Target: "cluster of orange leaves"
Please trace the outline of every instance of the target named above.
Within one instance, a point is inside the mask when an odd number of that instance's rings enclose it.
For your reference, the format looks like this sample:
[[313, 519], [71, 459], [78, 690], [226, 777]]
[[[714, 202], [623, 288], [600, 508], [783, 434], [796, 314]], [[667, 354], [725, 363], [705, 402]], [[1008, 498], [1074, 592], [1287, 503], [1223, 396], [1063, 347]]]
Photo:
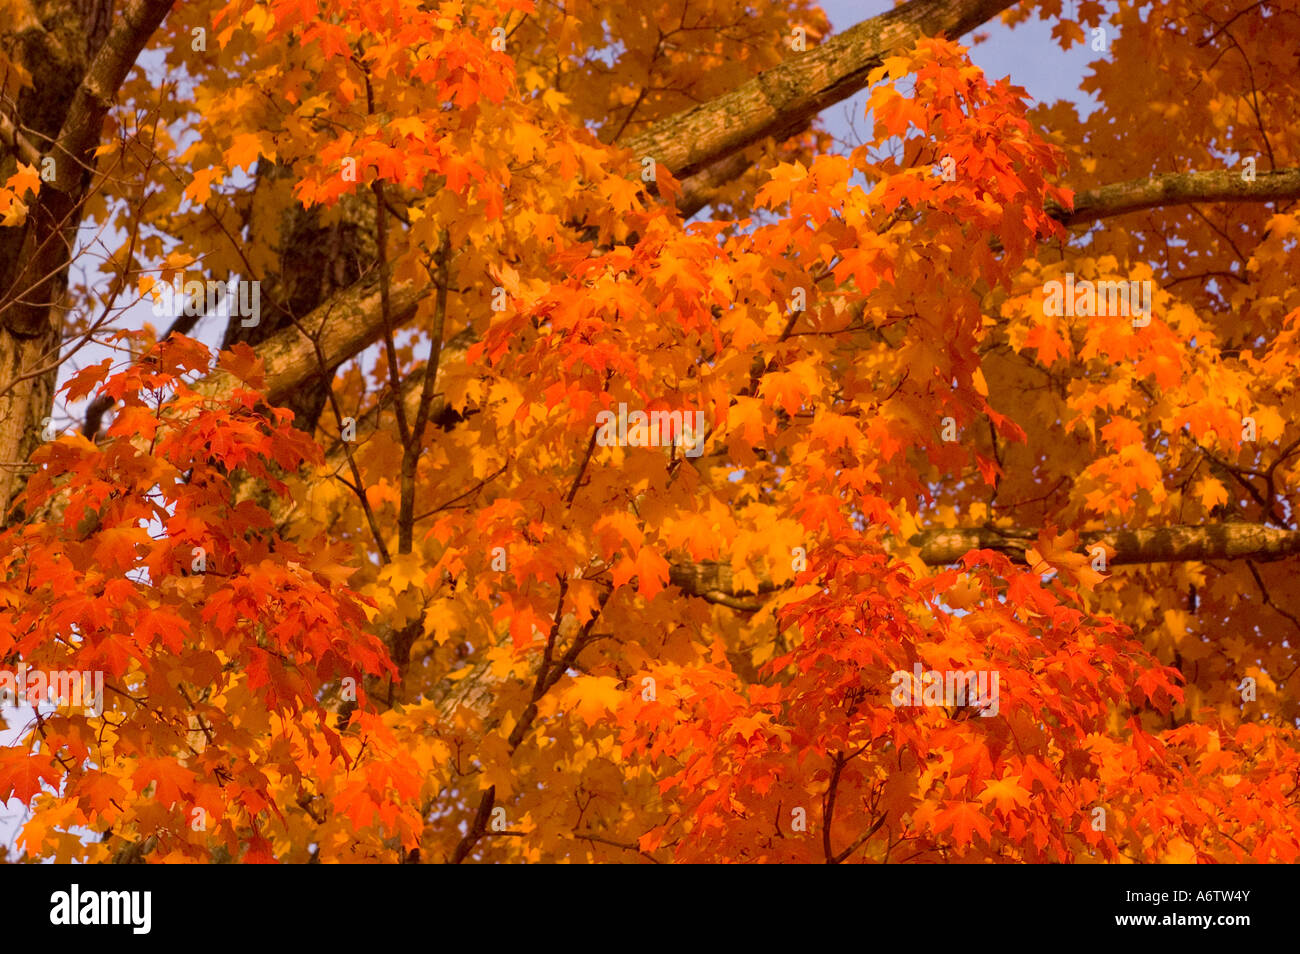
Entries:
[[[32, 855], [104, 861], [113, 849], [84, 832], [157, 839], [153, 860], [227, 858], [245, 861], [449, 856], [481, 804], [502, 805], [519, 839], [495, 839], [501, 857], [572, 858], [595, 827], [613, 848], [684, 860], [1099, 861], [1164, 858], [1293, 861], [1300, 853], [1291, 789], [1300, 766], [1293, 730], [1206, 714], [1168, 727], [1185, 696], [1178, 673], [1084, 597], [1098, 579], [1045, 533], [1034, 569], [988, 551], [968, 554], [960, 568], [925, 573], [890, 550], [940, 475], [972, 466], [989, 483], [1004, 473], [994, 455], [935, 439], [935, 419], [991, 423], [998, 439], [1023, 442], [1025, 430], [993, 406], [979, 352], [990, 293], [1013, 294], [1043, 239], [1063, 235], [1044, 207], [1071, 196], [1048, 182], [1065, 164], [1027, 121], [1020, 90], [986, 81], [953, 43], [933, 42], [884, 63], [870, 97], [875, 146], [899, 139], [901, 154], [878, 158], [871, 148], [779, 164], [754, 198], [752, 219], [687, 225], [637, 181], [640, 164], [564, 117], [564, 96], [531, 95], [487, 37], [504, 10], [448, 5], [345, 3], [230, 3], [215, 21], [223, 44], [293, 43], [311, 59], [312, 84], [272, 115], [253, 92], [259, 72], [205, 112], [212, 135], [186, 150], [199, 172], [185, 194], [201, 208], [225, 174], [262, 156], [293, 164], [297, 199], [327, 205], [380, 179], [411, 201], [409, 248], [397, 276], [428, 278], [420, 257], [449, 236], [470, 291], [455, 299], [480, 340], [444, 391], [466, 426], [429, 439], [421, 487], [491, 486], [466, 510], [434, 511], [417, 551], [379, 570], [308, 520], [286, 533], [247, 485], [260, 481], [281, 497], [303, 492], [299, 469], [322, 461], [321, 449], [258, 400], [258, 366], [246, 350], [223, 353], [219, 368], [247, 383], [219, 401], [203, 396], [184, 376], [210, 371], [207, 350], [180, 337], [143, 350], [124, 371], [98, 365], [68, 383], [73, 400], [100, 388], [121, 404], [104, 442], [64, 437], [40, 450], [21, 505], [48, 517], [8, 529], [0, 541], [0, 655], [46, 669], [104, 669], [111, 687], [103, 716], [39, 714], [18, 744], [0, 750], [0, 794], [35, 805], [21, 837]], [[593, 449], [592, 419], [616, 405], [706, 413], [709, 451], [698, 466], [660, 448]], [[999, 713], [891, 705], [890, 675], [915, 667], [999, 672]], [[671, 585], [671, 564], [680, 560], [729, 562], [737, 582], [788, 584], [747, 626]], [[380, 705], [363, 691], [399, 672], [379, 638], [423, 615], [402, 705]], [[1109, 330], [1105, 353], [1155, 365], [1172, 336], [1161, 322], [1146, 334]], [[495, 680], [486, 712], [437, 705], [434, 687], [488, 671]], [[357, 452], [375, 475], [374, 506], [386, 505], [384, 440]], [[543, 694], [534, 673], [576, 647]], [[509, 310], [488, 310], [486, 289], [498, 283], [512, 296]], [[1028, 343], [1050, 364], [1059, 349], [1037, 328]], [[207, 554], [207, 571], [187, 574], [196, 546]], [[343, 684], [356, 691], [356, 709], [336, 705]], [[961, 173], [950, 181], [933, 171], [947, 157]], [[672, 196], [675, 182], [660, 168], [658, 194]], [[338, 174], [344, 159], [356, 160], [357, 182]], [[592, 221], [599, 242], [566, 227]], [[789, 563], [792, 547], [807, 549], [807, 568]], [[360, 528], [355, 505], [336, 510]]]

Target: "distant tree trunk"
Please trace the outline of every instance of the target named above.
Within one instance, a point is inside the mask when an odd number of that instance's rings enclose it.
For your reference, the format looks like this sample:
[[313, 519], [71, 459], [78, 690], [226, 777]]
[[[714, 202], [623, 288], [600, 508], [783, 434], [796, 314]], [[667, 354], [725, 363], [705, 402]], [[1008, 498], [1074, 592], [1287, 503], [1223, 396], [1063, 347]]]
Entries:
[[[262, 317], [256, 326], [244, 328], [240, 320], [232, 316], [222, 343], [223, 349], [241, 341], [256, 346], [298, 321], [308, 333], [315, 331], [305, 319], [319, 306], [360, 279], [376, 263], [375, 208], [368, 192], [345, 195], [333, 209], [305, 208], [299, 203], [269, 202], [267, 192], [290, 190], [294, 180], [290, 170], [281, 164], [260, 163], [249, 216], [250, 237], [264, 241], [279, 252], [279, 271], [261, 278]], [[336, 365], [325, 375], [313, 375], [287, 397], [284, 405], [295, 413], [294, 425], [309, 433], [314, 431], [327, 399], [328, 387]], [[259, 215], [259, 208], [286, 208], [276, 222]]]
[[46, 418], [52, 412], [70, 262], [94, 165], [93, 157], [111, 101], [144, 46], [170, 8], [172, 0], [136, 0], [118, 9], [113, 0], [12, 0], [0, 29], [0, 50], [30, 73], [33, 81], [18, 93], [13, 114], [0, 114], [3, 147], [0, 151], [0, 182], [15, 173], [21, 160], [49, 173], [22, 226], [0, 230], [0, 524], [8, 522], [10, 503], [25, 481], [25, 462], [40, 440]]
[[[0, 230], [0, 386], [9, 388], [0, 397], [0, 504], [6, 509], [23, 482], [24, 463], [40, 441], [45, 419], [52, 409], [68, 263], [79, 220], [77, 206], [63, 195], [44, 190], [22, 226]], [[102, 43], [108, 24], [99, 3], [43, 3], [31, 6], [19, 1], [17, 21], [0, 27], [0, 49], [31, 73], [33, 83], [19, 93], [13, 124], [39, 152], [45, 155], [59, 134], [89, 60], [91, 43]], [[19, 149], [13, 148], [0, 153], [0, 181], [6, 180], [18, 170]]]

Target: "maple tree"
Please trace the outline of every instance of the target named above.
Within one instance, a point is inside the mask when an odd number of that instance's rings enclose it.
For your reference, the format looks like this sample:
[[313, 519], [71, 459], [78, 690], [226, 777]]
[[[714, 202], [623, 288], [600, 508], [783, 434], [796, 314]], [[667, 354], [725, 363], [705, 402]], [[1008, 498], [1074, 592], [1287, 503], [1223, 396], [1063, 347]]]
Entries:
[[[667, 0], [652, 4], [276, 0], [87, 2], [0, 0], [0, 654], [6, 667], [105, 673], [103, 712], [27, 708], [0, 757], [0, 794], [30, 808], [17, 839], [26, 858], [89, 861], [1062, 861], [1294, 861], [1300, 854], [1295, 506], [1300, 502], [1300, 294], [1289, 280], [1300, 254], [1300, 145], [1286, 136], [1300, 98], [1294, 9], [1246, 1], [911, 0], [837, 35], [808, 1]], [[961, 38], [994, 19], [1049, 19], [1061, 48], [1102, 40], [1084, 88], [1099, 105], [1041, 104], [972, 65]], [[924, 670], [996, 673], [997, 702], [897, 704], [894, 677]], [[602, 437], [598, 417], [624, 409], [705, 422], [701, 442]], [[816, 122], [821, 109], [867, 90], [865, 141], [843, 149]], [[1141, 314], [1108, 314], [1073, 288], [1149, 282]], [[226, 306], [181, 306], [191, 281], [231, 283]], [[139, 317], [165, 298], [180, 310], [171, 322]], [[1068, 283], [1069, 307], [1046, 307], [1050, 283]], [[55, 434], [66, 410], [82, 426]]]

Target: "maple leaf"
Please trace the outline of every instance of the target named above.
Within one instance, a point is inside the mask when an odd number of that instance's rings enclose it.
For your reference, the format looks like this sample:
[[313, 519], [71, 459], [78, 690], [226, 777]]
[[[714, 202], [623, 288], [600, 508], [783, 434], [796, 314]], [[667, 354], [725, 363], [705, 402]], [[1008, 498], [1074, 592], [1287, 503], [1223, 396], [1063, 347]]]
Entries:
[[[159, 117], [155, 70], [113, 69], [104, 128], [66, 111], [85, 57], [37, 30], [0, 58], [15, 172], [0, 189], [0, 222], [13, 231], [0, 272], [19, 275], [29, 251], [57, 295], [29, 294], [0, 350], [7, 366], [0, 501], [15, 518], [0, 529], [0, 654], [35, 671], [105, 673], [104, 712], [68, 708], [19, 726], [0, 752], [0, 787], [30, 803], [17, 837], [33, 861], [105, 862], [128, 839], [158, 862], [654, 861], [804, 863], [835, 860], [945, 862], [1293, 861], [1300, 856], [1300, 816], [1288, 798], [1300, 754], [1284, 678], [1300, 662], [1286, 623], [1296, 466], [1300, 295], [1289, 281], [1300, 231], [1288, 151], [1251, 180], [1245, 154], [1228, 173], [1201, 140], [1256, 141], [1285, 113], [1293, 65], [1264, 4], [1234, 20], [1235, 58], [1189, 44], [1172, 9], [1124, 21], [1125, 36], [1087, 83], [1093, 115], [986, 76], [961, 45], [895, 21], [886, 51], [843, 43], [790, 56], [791, 5], [694, 5], [686, 31], [678, 9], [500, 3], [322, 5], [310, 0], [215, 7], [208, 21], [223, 55], [194, 48], [187, 21], [124, 44], [191, 67]], [[611, 450], [595, 416], [618, 406], [648, 414], [701, 409], [710, 440], [697, 457], [668, 441]], [[260, 292], [258, 317], [220, 306], [154, 320], [118, 299], [135, 289], [161, 312], [180, 281], [204, 294], [235, 275]], [[817, 129], [777, 142], [769, 135], [866, 81], [868, 125], [853, 148]], [[60, 162], [56, 196], [32, 130], [60, 128], [114, 174], [85, 194]], [[109, 243], [30, 242], [52, 200], [65, 231], [94, 224]], [[1106, 6], [1087, 0], [1052, 32], [1063, 48], [1084, 41]], [[1242, 61], [1271, 81], [1271, 111], [1257, 112], [1239, 74]], [[974, 672], [995, 681], [981, 712], [951, 695]], [[1086, 540], [1101, 527], [1107, 561], [1140, 565], [1104, 577]], [[1187, 209], [1210, 202], [1239, 226], [1232, 233]], [[799, 8], [805, 38], [826, 35], [821, 12]], [[49, 22], [81, 22], [66, 0], [50, 0]], [[838, 810], [822, 835], [810, 797]], [[690, 142], [674, 111], [691, 104]], [[24, 336], [39, 325], [62, 350]]]
[[137, 557], [137, 550], [145, 537], [144, 533], [140, 528], [126, 527], [124, 528], [111, 528], [100, 531], [95, 538], [95, 555], [100, 564], [118, 571], [134, 568]]
[[152, 785], [152, 797], [164, 806], [169, 806], [188, 798], [193, 790], [195, 779], [193, 772], [169, 758], [148, 758], [140, 760], [136, 769], [131, 778], [138, 791], [144, 791]]
[[20, 162], [17, 165], [17, 171], [6, 180], [4, 188], [19, 196], [28, 193], [34, 196], [39, 192], [41, 180], [37, 167]]
[[1053, 38], [1059, 40], [1062, 50], [1069, 50], [1075, 43], [1084, 42], [1084, 33], [1082, 29], [1077, 23], [1063, 19], [1057, 21], [1051, 32]]
[[634, 565], [638, 581], [638, 591], [645, 599], [650, 599], [663, 590], [668, 580], [670, 568], [668, 562], [650, 547], [642, 547], [638, 552]]
[[807, 176], [807, 169], [800, 163], [778, 163], [770, 172], [770, 180], [759, 189], [756, 201], [771, 208], [775, 208], [788, 202], [798, 189]]
[[977, 833], [987, 841], [991, 835], [992, 827], [987, 817], [970, 803], [962, 801], [947, 801], [944, 808], [935, 814], [935, 830], [940, 832], [949, 830], [958, 844], [970, 844], [972, 832]]
[[243, 342], [237, 342], [218, 356], [217, 366], [233, 375], [256, 390], [264, 387], [265, 363], [248, 344]]
[[619, 687], [619, 680], [613, 677], [598, 676], [580, 676], [574, 680], [570, 687], [563, 692], [561, 704], [575, 713], [588, 725], [592, 725], [608, 716], [627, 700], [627, 692]]
[[216, 168], [196, 170], [190, 183], [182, 195], [199, 205], [204, 205], [211, 195], [211, 188], [214, 183], [219, 183], [223, 178], [220, 170]]
[[70, 401], [78, 401], [92, 392], [104, 379], [112, 363], [112, 358], [107, 358], [98, 363], [84, 368], [77, 372], [65, 385], [67, 396]]
[[19, 748], [5, 747], [0, 749], [0, 796], [5, 800], [16, 798], [26, 804], [47, 785], [56, 786], [61, 774], [53, 767], [50, 758], [38, 755], [34, 756]]
[[1003, 811], [1010, 811], [1018, 807], [1028, 807], [1031, 803], [1030, 793], [1020, 785], [1021, 775], [1008, 775], [1000, 780], [990, 780], [978, 797], [979, 801], [984, 804], [993, 802], [996, 808]]
[[[241, 167], [245, 172], [251, 172], [259, 157], [264, 155], [269, 159], [274, 159], [274, 150], [268, 151], [261, 138], [257, 133], [240, 133], [233, 137], [230, 145], [223, 154], [223, 159], [229, 168]], [[195, 192], [201, 192], [205, 186], [199, 186]]]

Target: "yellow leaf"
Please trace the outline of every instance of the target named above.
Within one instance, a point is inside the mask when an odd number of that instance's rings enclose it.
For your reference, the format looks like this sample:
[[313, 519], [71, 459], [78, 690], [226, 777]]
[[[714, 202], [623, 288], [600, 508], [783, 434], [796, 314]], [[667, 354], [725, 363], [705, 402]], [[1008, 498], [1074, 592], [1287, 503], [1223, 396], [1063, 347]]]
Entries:
[[192, 201], [199, 205], [205, 204], [211, 193], [211, 186], [222, 181], [223, 177], [219, 169], [215, 168], [209, 168], [196, 171], [190, 184], [186, 187], [184, 195]]
[[601, 676], [580, 676], [566, 689], [562, 696], [564, 708], [573, 710], [589, 726], [606, 717], [608, 713], [619, 706], [626, 699], [626, 692], [619, 687], [619, 680], [613, 677]]
[[2, 216], [0, 220], [0, 226], [11, 227], [20, 225], [25, 221], [28, 209], [26, 204], [4, 192], [0, 190], [0, 212]]
[[1196, 497], [1207, 511], [1211, 510], [1218, 505], [1228, 501], [1228, 493], [1226, 487], [1219, 481], [1211, 477], [1203, 477], [1197, 483], [1195, 493]]
[[1170, 841], [1163, 862], [1173, 864], [1192, 864], [1196, 862], [1196, 853], [1194, 847], [1184, 839], [1179, 836]]
[[9, 177], [5, 184], [6, 188], [13, 190], [15, 194], [20, 195], [26, 192], [30, 192], [34, 195], [39, 191], [41, 180], [37, 167], [20, 162], [15, 173]]
[[993, 801], [998, 809], [1008, 812], [1018, 806], [1028, 806], [1031, 800], [1028, 792], [1019, 784], [1021, 776], [1017, 775], [1009, 775], [1001, 780], [995, 781], [990, 780], [986, 785], [984, 790], [978, 797], [980, 802], [984, 804]]
[[230, 147], [225, 150], [223, 157], [227, 165], [231, 168], [238, 166], [251, 173], [254, 165], [260, 155], [265, 155], [267, 159], [274, 159], [274, 150], [264, 147], [260, 135], [253, 133], [240, 133], [234, 137]]
[[380, 573], [380, 579], [390, 585], [394, 593], [401, 593], [412, 585], [419, 587], [424, 581], [426, 574], [422, 557], [416, 553], [398, 554]]

